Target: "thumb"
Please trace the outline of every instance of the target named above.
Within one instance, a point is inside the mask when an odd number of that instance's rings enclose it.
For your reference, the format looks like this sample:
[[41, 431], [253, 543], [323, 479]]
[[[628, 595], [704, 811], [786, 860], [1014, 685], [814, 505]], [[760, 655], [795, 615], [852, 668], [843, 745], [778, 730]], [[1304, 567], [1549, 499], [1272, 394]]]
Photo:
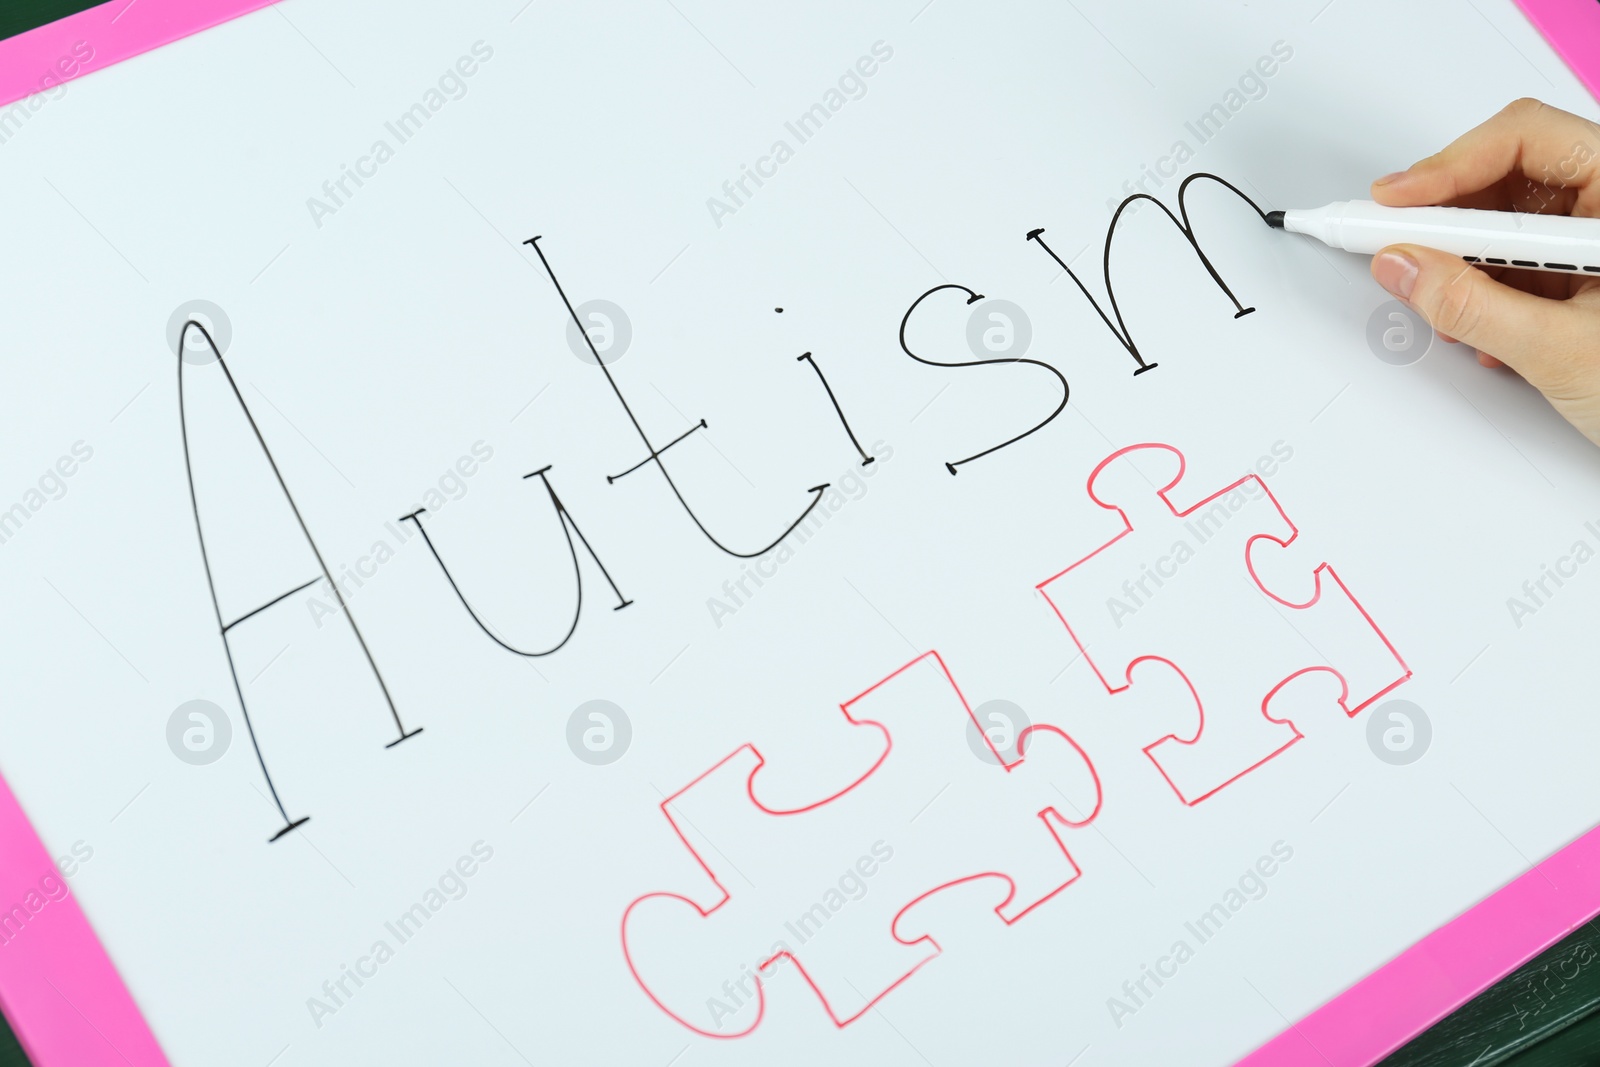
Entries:
[[1561, 302], [1539, 297], [1503, 284], [1456, 256], [1417, 245], [1394, 245], [1381, 250], [1372, 260], [1372, 275], [1384, 288], [1420, 313], [1434, 329], [1503, 361], [1539, 388], [1552, 383], [1556, 358], [1562, 347], [1559, 339], [1568, 325], [1573, 310]]

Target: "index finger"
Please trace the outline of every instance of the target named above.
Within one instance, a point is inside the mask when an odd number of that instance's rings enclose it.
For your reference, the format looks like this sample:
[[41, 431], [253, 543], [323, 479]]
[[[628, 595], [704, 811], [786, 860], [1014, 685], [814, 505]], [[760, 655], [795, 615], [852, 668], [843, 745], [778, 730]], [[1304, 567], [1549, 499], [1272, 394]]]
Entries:
[[1489, 188], [1512, 175], [1558, 190], [1600, 189], [1600, 125], [1531, 98], [1519, 99], [1439, 152], [1394, 175], [1379, 180], [1372, 185], [1373, 199], [1390, 206], [1417, 206], [1453, 202]]

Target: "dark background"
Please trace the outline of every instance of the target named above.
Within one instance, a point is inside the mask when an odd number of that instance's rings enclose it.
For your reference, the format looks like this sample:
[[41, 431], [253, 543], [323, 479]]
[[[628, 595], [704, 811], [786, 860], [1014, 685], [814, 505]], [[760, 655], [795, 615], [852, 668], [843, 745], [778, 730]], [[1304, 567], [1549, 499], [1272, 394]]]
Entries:
[[[83, 0], [0, 0], [0, 38], [6, 38], [97, 5]], [[119, 0], [126, 5], [129, 0]]]

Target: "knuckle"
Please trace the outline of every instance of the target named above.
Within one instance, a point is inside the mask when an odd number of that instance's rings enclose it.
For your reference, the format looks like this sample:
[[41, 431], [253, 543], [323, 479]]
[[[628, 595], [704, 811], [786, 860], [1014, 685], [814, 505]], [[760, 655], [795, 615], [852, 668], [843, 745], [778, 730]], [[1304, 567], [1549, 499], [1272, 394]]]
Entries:
[[1434, 288], [1430, 294], [1424, 309], [1433, 328], [1456, 338], [1465, 340], [1476, 336], [1485, 312], [1486, 299], [1481, 284], [1468, 273]]

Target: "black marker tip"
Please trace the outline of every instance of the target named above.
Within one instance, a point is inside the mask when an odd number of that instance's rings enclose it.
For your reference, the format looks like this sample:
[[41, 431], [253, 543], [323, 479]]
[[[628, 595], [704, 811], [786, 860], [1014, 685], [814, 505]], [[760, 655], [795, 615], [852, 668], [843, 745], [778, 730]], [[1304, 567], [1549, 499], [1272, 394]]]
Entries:
[[1035, 228], [1028, 232], [1025, 239], [1031, 240], [1035, 239], [1044, 232], [1044, 228]]
[[1283, 229], [1285, 222], [1285, 211], [1270, 211], [1265, 216], [1265, 220], [1268, 226], [1275, 229]]

